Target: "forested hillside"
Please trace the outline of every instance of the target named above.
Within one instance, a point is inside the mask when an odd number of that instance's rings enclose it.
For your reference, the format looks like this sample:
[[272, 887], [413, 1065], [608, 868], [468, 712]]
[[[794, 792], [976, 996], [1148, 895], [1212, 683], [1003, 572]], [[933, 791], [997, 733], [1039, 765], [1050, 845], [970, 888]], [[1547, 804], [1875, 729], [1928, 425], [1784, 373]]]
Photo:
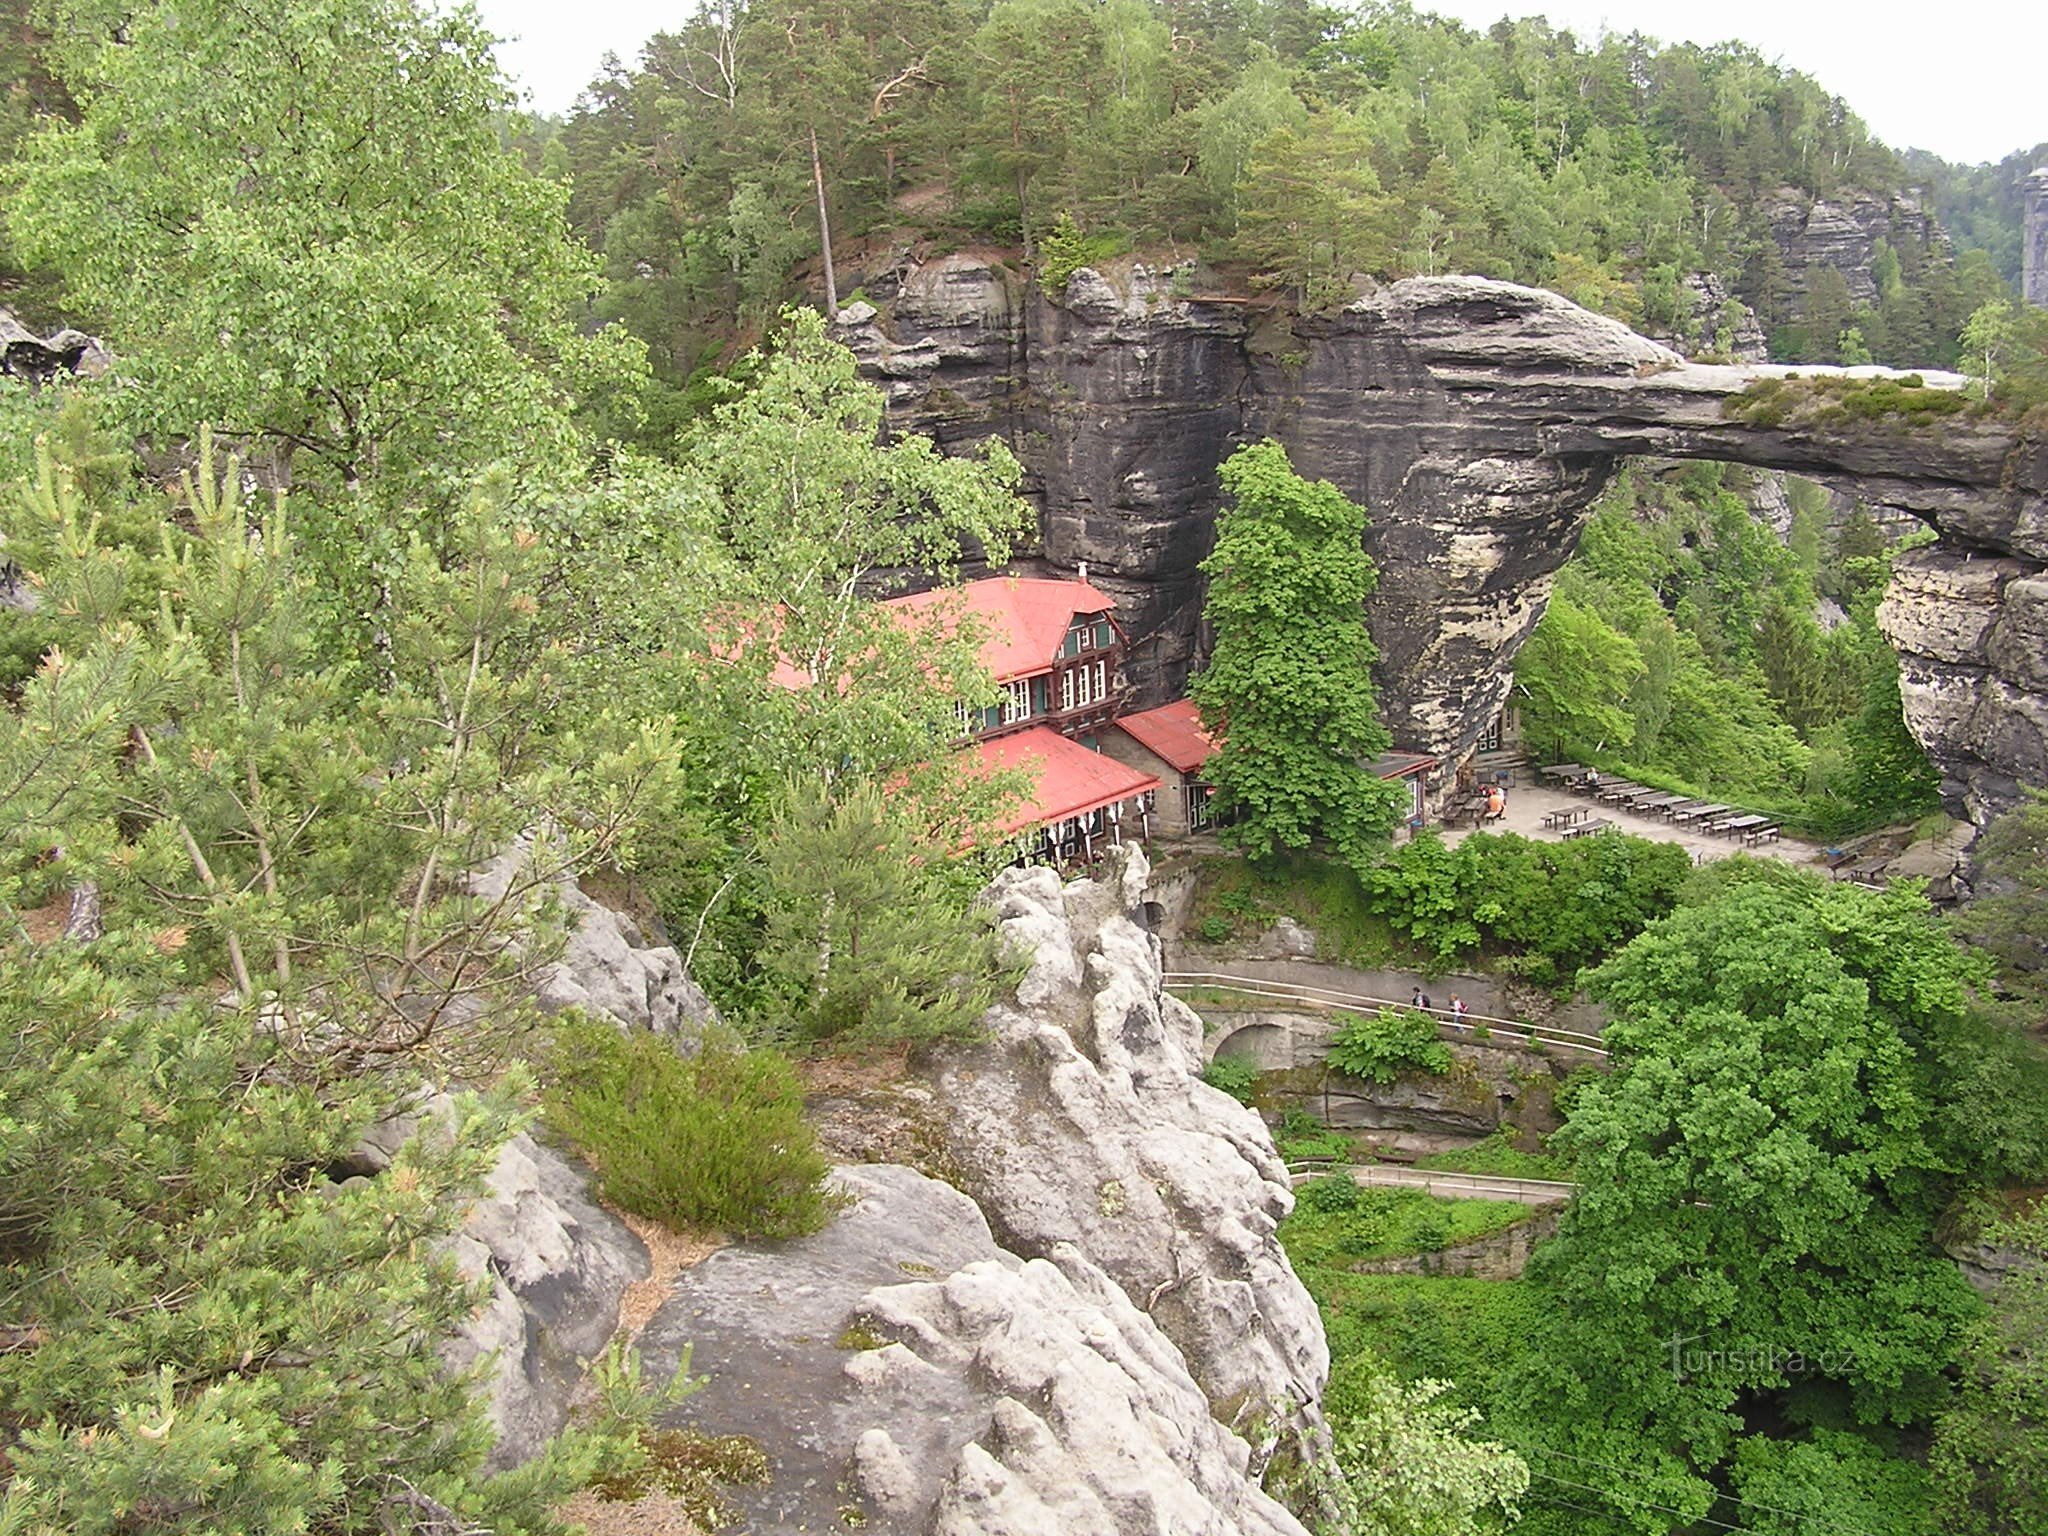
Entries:
[[[1279, 0], [1233, 8], [1058, 0], [877, 5], [847, 0], [777, 0], [756, 6], [712, 6], [598, 81], [568, 122], [525, 125], [533, 164], [572, 181], [571, 218], [617, 285], [607, 307], [651, 342], [662, 375], [677, 384], [730, 341], [736, 312], [755, 323], [789, 292], [791, 266], [804, 262], [818, 291], [821, 211], [842, 264], [868, 272], [903, 247], [1022, 246], [1045, 268], [1132, 248], [1206, 258], [1252, 286], [1280, 286], [1318, 304], [1345, 290], [1346, 273], [1478, 272], [1543, 285], [1706, 351], [1731, 343], [1733, 319], [1687, 289], [1701, 272], [1756, 309], [1779, 357], [1948, 365], [1961, 324], [1997, 288], [2011, 239], [1991, 209], [1955, 260], [1905, 191], [1924, 175], [1874, 140], [1846, 104], [1746, 47], [1662, 46], [1637, 34], [1584, 41], [1531, 19], [1478, 31], [1395, 4], [1339, 9]], [[1791, 238], [1815, 198], [1851, 205], [1868, 227], [1855, 271]]]

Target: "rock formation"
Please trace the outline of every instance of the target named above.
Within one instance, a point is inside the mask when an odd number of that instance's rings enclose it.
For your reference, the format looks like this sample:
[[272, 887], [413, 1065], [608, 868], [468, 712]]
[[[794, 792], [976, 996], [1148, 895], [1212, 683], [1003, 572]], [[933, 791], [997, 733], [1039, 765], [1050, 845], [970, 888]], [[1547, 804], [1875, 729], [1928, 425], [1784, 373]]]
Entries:
[[[1947, 251], [1948, 239], [1934, 219], [1911, 194], [1880, 196], [1864, 193], [1831, 199], [1815, 198], [1787, 187], [1763, 211], [1785, 270], [1799, 285], [1810, 267], [1829, 268], [1842, 273], [1852, 302], [1859, 306], [1875, 305], [1879, 297], [1874, 270], [1880, 241], [1895, 249], [1917, 247]], [[1803, 296], [1795, 297], [1794, 313], [1801, 312]]]
[[0, 309], [0, 376], [19, 378], [37, 387], [66, 372], [95, 378], [106, 371], [110, 360], [101, 341], [68, 327], [44, 339], [22, 324], [11, 311]]
[[1313, 1436], [1329, 1358], [1319, 1316], [1274, 1235], [1293, 1202], [1284, 1168], [1258, 1115], [1202, 1081], [1202, 1024], [1189, 1008], [1162, 992], [1157, 940], [1137, 922], [1147, 868], [1134, 848], [1110, 879], [1062, 884], [1048, 868], [1006, 870], [989, 889], [1006, 951], [1029, 963], [1014, 1000], [990, 1011], [988, 1043], [943, 1052], [932, 1077], [945, 1117], [949, 1166], [1007, 1248], [1028, 1258], [1050, 1258], [1069, 1248], [1106, 1273], [1175, 1342], [1220, 1420], [1248, 1432], [1265, 1423]]
[[[2007, 422], [1942, 418], [1929, 425], [1869, 421], [1813, 428], [1743, 422], [1723, 408], [1751, 384], [1792, 369], [1697, 364], [1546, 292], [1475, 278], [1404, 279], [1328, 316], [1293, 318], [1245, 300], [1186, 294], [1187, 278], [1136, 266], [1116, 285], [1088, 268], [1075, 273], [1062, 305], [1051, 305], [993, 261], [961, 255], [909, 272], [891, 309], [844, 324], [840, 333], [887, 392], [895, 420], [950, 441], [1001, 433], [1034, 471], [1046, 562], [1065, 571], [1087, 562], [1092, 580], [1119, 596], [1134, 644], [1128, 671], [1146, 703], [1175, 695], [1199, 655], [1200, 561], [1212, 538], [1217, 466], [1240, 442], [1271, 434], [1286, 444], [1302, 472], [1332, 480], [1373, 512], [1368, 544], [1383, 573], [1368, 613], [1382, 655], [1378, 678], [1398, 746], [1444, 754], [1468, 747], [1506, 698], [1514, 655], [1534, 626], [1595, 498], [1624, 456], [1716, 459], [1800, 473], [1937, 528], [1943, 549], [2009, 558], [2036, 572], [2048, 558], [2048, 450]], [[1930, 741], [1953, 804], [1979, 817], [2009, 802], [2009, 786], [2032, 771], [2025, 761], [2000, 757], [2002, 736], [1982, 730]]]
[[834, 1175], [852, 1206], [820, 1234], [779, 1245], [726, 1248], [684, 1274], [640, 1338], [643, 1357], [656, 1380], [673, 1372], [686, 1344], [708, 1381], [673, 1416], [712, 1435], [747, 1434], [770, 1453], [768, 1486], [728, 1490], [735, 1511], [758, 1535], [855, 1529], [948, 1536], [1304, 1536], [1300, 1524], [1259, 1488], [1248, 1444], [1216, 1421], [1180, 1354], [1128, 1294], [1070, 1243], [1027, 1262], [997, 1245], [978, 1207], [958, 1191], [905, 1167], [874, 1164]]
[[2023, 185], [2023, 273], [2022, 294], [2025, 302], [2038, 307], [2048, 307], [2048, 165], [2033, 171]]

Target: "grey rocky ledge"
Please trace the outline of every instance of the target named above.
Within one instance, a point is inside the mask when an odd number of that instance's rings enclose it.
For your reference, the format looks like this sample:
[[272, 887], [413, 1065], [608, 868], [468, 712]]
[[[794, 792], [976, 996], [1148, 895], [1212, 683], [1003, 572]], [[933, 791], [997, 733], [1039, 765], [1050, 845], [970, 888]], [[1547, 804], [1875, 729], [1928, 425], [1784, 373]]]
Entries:
[[[909, 273], [895, 304], [840, 331], [887, 393], [895, 420], [953, 443], [1000, 434], [1020, 453], [1041, 507], [1042, 562], [1058, 570], [1078, 568], [1119, 597], [1135, 641], [1129, 670], [1147, 702], [1175, 695], [1200, 656], [1201, 561], [1213, 537], [1218, 465], [1239, 443], [1270, 434], [1285, 443], [1302, 472], [1331, 480], [1371, 509], [1369, 544], [1383, 575], [1368, 611], [1382, 653], [1379, 682], [1399, 746], [1442, 753], [1468, 746], [1507, 698], [1514, 655], [1534, 627], [1597, 495], [1627, 456], [1708, 459], [1801, 473], [1936, 528], [1943, 548], [2012, 558], [2034, 573], [2048, 560], [2048, 445], [2004, 421], [1955, 418], [1810, 427], [1749, 423], [1726, 414], [1726, 402], [1763, 378], [1824, 370], [1698, 364], [1548, 292], [1473, 277], [1413, 278], [1376, 290], [1332, 315], [1293, 318], [1237, 299], [1185, 294], [1186, 279], [1138, 266], [1116, 284], [1087, 268], [1075, 274], [1060, 306], [992, 259], [958, 255]], [[1926, 742], [1946, 775], [1951, 800], [1979, 815], [2006, 802], [2030, 765], [1999, 756], [2001, 733], [1977, 731], [1969, 748], [1952, 735]], [[1921, 675], [1906, 651], [1908, 706]], [[1924, 375], [1934, 387], [1961, 387], [1955, 375]]]
[[713, 1435], [747, 1434], [770, 1454], [768, 1485], [728, 1490], [737, 1515], [761, 1535], [860, 1528], [925, 1536], [1304, 1536], [1301, 1525], [1258, 1487], [1249, 1445], [1209, 1417], [1206, 1400], [1177, 1350], [1127, 1295], [1071, 1244], [1030, 1262], [998, 1247], [978, 1207], [958, 1191], [905, 1167], [873, 1164], [834, 1175], [850, 1206], [824, 1232], [783, 1244], [726, 1248], [683, 1274], [639, 1342], [656, 1380], [674, 1372], [686, 1350], [708, 1381], [674, 1416]]

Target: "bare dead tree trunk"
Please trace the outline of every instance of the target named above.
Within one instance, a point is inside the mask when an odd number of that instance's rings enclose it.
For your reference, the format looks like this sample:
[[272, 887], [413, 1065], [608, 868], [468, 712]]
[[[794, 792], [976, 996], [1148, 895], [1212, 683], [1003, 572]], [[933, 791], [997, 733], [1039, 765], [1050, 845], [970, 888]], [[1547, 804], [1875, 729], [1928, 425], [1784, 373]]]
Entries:
[[839, 309], [831, 234], [820, 154], [814, 125], [809, 128], [809, 143], [821, 237], [821, 245], [826, 292], [826, 311], [828, 319], [837, 320]]

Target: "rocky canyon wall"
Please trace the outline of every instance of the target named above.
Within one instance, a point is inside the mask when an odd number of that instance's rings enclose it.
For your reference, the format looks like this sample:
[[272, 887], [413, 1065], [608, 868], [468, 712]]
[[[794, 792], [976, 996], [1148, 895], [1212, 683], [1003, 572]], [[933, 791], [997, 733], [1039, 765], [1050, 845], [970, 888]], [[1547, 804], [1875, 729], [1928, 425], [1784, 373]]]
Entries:
[[[1041, 508], [1042, 564], [1088, 575], [1119, 597], [1134, 644], [1130, 675], [1147, 703], [1175, 696], [1202, 652], [1200, 562], [1213, 538], [1217, 466], [1240, 443], [1272, 434], [1305, 474], [1330, 479], [1372, 511], [1368, 545], [1382, 572], [1368, 615], [1382, 654], [1378, 680], [1398, 746], [1442, 754], [1467, 748], [1507, 697], [1515, 653], [1533, 629], [1599, 491], [1627, 456], [1711, 459], [1801, 473], [1936, 528], [1942, 559], [2009, 561], [1996, 602], [2048, 564], [2048, 446], [2009, 422], [1972, 418], [1760, 425], [1729, 415], [1726, 404], [1758, 380], [1796, 371], [1768, 365], [1700, 365], [1550, 293], [1477, 278], [1413, 278], [1376, 291], [1332, 315], [1299, 318], [1242, 299], [1189, 292], [1192, 274], [1134, 266], [1115, 281], [1083, 268], [1054, 305], [992, 255], [964, 253], [904, 271], [883, 311], [864, 303], [845, 310], [839, 332], [888, 394], [893, 420], [951, 444], [999, 433], [1025, 460]], [[2000, 619], [1997, 652], [1970, 659], [1914, 648], [1942, 627], [1930, 610], [1978, 604], [1977, 588], [1942, 589], [1951, 567], [1931, 558], [1915, 575], [1912, 603], [1887, 607], [1905, 664], [1908, 719], [1943, 771], [1950, 802], [1979, 821], [2012, 802], [2018, 784], [2048, 781], [2047, 695], [2035, 689], [2048, 636], [2031, 608]]]

